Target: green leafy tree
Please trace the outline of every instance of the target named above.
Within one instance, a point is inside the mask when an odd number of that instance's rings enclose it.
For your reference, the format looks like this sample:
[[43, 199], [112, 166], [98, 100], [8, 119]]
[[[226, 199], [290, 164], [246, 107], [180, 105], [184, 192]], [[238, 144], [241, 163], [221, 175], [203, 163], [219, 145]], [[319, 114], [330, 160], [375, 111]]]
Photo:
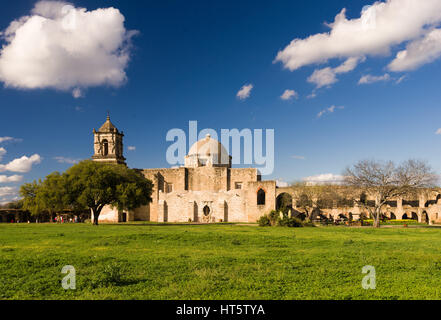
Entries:
[[37, 200], [45, 210], [52, 218], [58, 213], [70, 207], [69, 198], [67, 193], [66, 184], [66, 176], [59, 173], [60, 172], [55, 172], [46, 177], [46, 178], [41, 184], [37, 194]]
[[41, 198], [39, 196], [39, 192], [41, 188], [42, 183], [41, 180], [36, 181], [22, 185], [20, 189], [20, 194], [22, 198], [23, 205], [23, 209], [29, 211], [33, 216], [37, 216], [42, 214], [46, 210], [44, 203], [41, 202]]
[[52, 219], [56, 213], [69, 208], [68, 198], [66, 188], [66, 177], [57, 172], [48, 175], [44, 181], [39, 180], [34, 182], [22, 185], [20, 189], [20, 193], [23, 199], [23, 209], [27, 210], [34, 216], [40, 216], [43, 214], [49, 214]]
[[146, 205], [152, 201], [151, 195], [153, 190], [153, 186], [152, 182], [146, 179], [139, 170], [130, 169], [123, 165], [105, 164], [87, 160], [71, 167], [65, 174], [65, 194], [67, 197], [64, 201], [74, 207], [88, 207], [93, 213], [94, 219], [93, 223], [98, 226], [99, 217], [104, 207], [108, 205], [118, 208], [118, 210], [132, 210], [144, 205]]
[[104, 164], [87, 160], [75, 165], [62, 174], [55, 172], [48, 176], [42, 181], [25, 184], [20, 188], [20, 193], [23, 198], [23, 208], [35, 216], [48, 212], [52, 216], [58, 212], [68, 209], [72, 211], [82, 211], [89, 208], [92, 212], [94, 217], [94, 224], [98, 225], [99, 217], [104, 207], [108, 205], [115, 207], [119, 210], [132, 210], [152, 202], [151, 196], [153, 188], [152, 182], [146, 179], [138, 170], [130, 169], [123, 165]]

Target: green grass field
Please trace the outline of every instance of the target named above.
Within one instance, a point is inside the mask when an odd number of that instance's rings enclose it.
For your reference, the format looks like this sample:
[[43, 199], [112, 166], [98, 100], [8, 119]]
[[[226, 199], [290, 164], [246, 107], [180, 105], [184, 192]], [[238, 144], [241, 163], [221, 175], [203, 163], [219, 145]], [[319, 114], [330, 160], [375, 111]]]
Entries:
[[[89, 225], [16, 225], [0, 224], [0, 299], [227, 299], [441, 299], [441, 228], [386, 228], [378, 230], [367, 228], [327, 227], [290, 229], [286, 228], [262, 228], [254, 226], [222, 225], [193, 226], [189, 225], [104, 225], [97, 227]], [[77, 290], [65, 291], [61, 286], [62, 275], [61, 268], [66, 265], [75, 266], [77, 274]], [[366, 265], [375, 265], [377, 274], [377, 290], [362, 290], [362, 268]]]

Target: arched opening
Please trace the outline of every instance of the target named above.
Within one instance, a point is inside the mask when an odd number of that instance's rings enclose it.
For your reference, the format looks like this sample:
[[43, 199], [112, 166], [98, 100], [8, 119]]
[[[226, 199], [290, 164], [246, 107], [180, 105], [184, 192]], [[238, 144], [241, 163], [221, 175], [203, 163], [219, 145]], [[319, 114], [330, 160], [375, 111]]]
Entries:
[[293, 199], [291, 195], [287, 193], [283, 193], [279, 195], [276, 200], [276, 210], [279, 211], [283, 212], [286, 216], [290, 211], [292, 214], [293, 209], [292, 202], [293, 204]]
[[264, 190], [263, 189], [259, 189], [259, 191], [257, 193], [257, 205], [265, 205], [266, 203], [266, 194]]
[[408, 220], [409, 218], [406, 212], [402, 217], [403, 220]]
[[418, 221], [418, 214], [414, 212], [412, 212], [412, 218], [410, 219]]
[[208, 217], [209, 216], [211, 211], [209, 207], [207, 206], [206, 205], [203, 209], [203, 213], [205, 217]]
[[427, 212], [425, 210], [422, 215], [422, 222], [428, 224], [430, 223], [429, 217]]
[[367, 197], [366, 193], [363, 192], [360, 196], [360, 202], [364, 204], [367, 204]]
[[167, 202], [164, 202], [164, 213], [163, 220], [165, 223], [168, 222], [168, 206]]
[[349, 220], [347, 216], [343, 214], [339, 214], [339, 216], [338, 216], [340, 220], [345, 221], [345, 222]]
[[319, 210], [315, 216], [313, 220], [320, 222], [324, 222], [328, 221], [328, 217], [325, 215]]
[[292, 217], [299, 219], [303, 221], [306, 220], [307, 217], [305, 213], [295, 210], [294, 209], [294, 213], [293, 211]]
[[195, 201], [194, 204], [194, 209], [193, 216], [194, 214], [193, 221], [197, 223], [198, 221], [199, 223], [198, 206], [198, 205]]
[[102, 142], [103, 148], [103, 156], [107, 156], [109, 153], [109, 144], [107, 140], [103, 140]]
[[228, 222], [229, 217], [228, 216], [229, 207], [227, 201], [225, 201], [224, 204], [224, 217], [223, 221], [226, 222]]
[[390, 215], [390, 219], [392, 220], [396, 220], [396, 215], [395, 214], [391, 212]]
[[206, 167], [207, 165], [207, 161], [208, 163], [207, 159], [199, 159], [199, 165], [202, 167]]

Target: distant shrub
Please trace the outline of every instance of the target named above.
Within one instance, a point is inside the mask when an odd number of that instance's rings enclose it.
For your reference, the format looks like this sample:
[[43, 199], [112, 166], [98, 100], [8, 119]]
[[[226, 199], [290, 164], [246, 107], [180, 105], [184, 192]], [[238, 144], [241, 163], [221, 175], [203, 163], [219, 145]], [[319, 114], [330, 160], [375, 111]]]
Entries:
[[282, 226], [286, 227], [295, 228], [304, 227], [304, 223], [299, 219], [292, 217], [285, 217], [279, 221], [279, 225]]
[[271, 221], [267, 215], [265, 215], [258, 219], [260, 220], [256, 221], [258, 222], [259, 226], [264, 227], [271, 226]]
[[288, 216], [276, 211], [272, 211], [267, 215], [265, 215], [261, 217], [258, 221], [259, 226], [264, 227], [272, 226], [291, 227], [304, 227], [306, 224], [301, 220], [297, 218], [293, 217], [288, 217]]
[[268, 217], [270, 221], [272, 226], [276, 226], [279, 225], [280, 219], [281, 221], [280, 213], [274, 210], [272, 211], [271, 211]]

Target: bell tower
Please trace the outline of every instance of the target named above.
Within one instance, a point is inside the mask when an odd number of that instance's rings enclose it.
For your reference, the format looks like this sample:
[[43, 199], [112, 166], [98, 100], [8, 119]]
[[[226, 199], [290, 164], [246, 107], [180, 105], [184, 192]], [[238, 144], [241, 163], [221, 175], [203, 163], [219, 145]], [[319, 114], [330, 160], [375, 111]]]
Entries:
[[93, 130], [94, 138], [94, 154], [92, 158], [94, 161], [115, 164], [126, 164], [125, 161], [126, 160], [123, 155], [123, 139], [124, 135], [123, 132], [119, 132], [117, 128], [114, 126], [110, 120], [110, 115], [108, 115], [106, 121], [98, 131]]

